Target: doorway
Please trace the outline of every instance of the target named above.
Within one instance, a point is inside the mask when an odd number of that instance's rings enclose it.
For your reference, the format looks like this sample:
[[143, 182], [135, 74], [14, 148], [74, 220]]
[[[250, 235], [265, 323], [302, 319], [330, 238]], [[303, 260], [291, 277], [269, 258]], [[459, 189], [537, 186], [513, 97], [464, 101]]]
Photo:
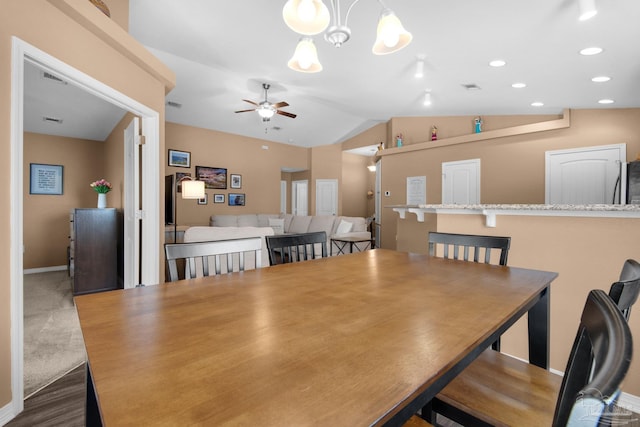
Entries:
[[308, 180], [300, 180], [298, 181], [292, 181], [292, 214], [295, 215], [305, 216], [308, 215]]
[[[142, 238], [140, 242], [135, 242], [135, 250], [150, 256], [142, 257], [141, 268], [141, 282], [147, 284], [155, 284], [159, 283], [160, 247], [159, 222], [159, 146], [159, 113], [113, 89], [14, 36], [12, 40], [11, 119], [11, 180], [10, 184], [11, 262], [10, 266], [11, 312], [11, 321], [14, 326], [11, 330], [12, 406], [15, 414], [22, 412], [24, 391], [23, 374], [23, 285], [23, 194], [25, 186], [23, 181], [24, 85], [24, 63], [28, 61], [63, 78], [70, 83], [97, 97], [132, 113], [142, 119], [142, 132], [145, 136], [146, 142], [142, 149], [141, 165], [142, 211], [133, 206], [125, 206], [125, 217], [128, 210], [135, 210], [134, 217], [145, 219], [142, 223]], [[137, 283], [126, 283], [124, 287], [133, 287]], [[125, 258], [131, 254], [125, 253]]]
[[462, 204], [467, 205], [480, 203], [480, 159], [471, 159], [462, 161], [446, 162], [442, 163], [442, 204]]
[[336, 215], [338, 210], [338, 181], [335, 179], [316, 179], [316, 215]]

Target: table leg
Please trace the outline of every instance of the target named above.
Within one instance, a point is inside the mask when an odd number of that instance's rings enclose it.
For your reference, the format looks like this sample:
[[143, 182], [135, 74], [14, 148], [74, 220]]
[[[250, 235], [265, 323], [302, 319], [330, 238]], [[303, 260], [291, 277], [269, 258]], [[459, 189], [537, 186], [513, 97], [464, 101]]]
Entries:
[[102, 423], [96, 396], [90, 368], [88, 361], [86, 364], [86, 394], [85, 417], [85, 425], [92, 427], [102, 427]]
[[530, 363], [548, 370], [549, 362], [549, 348], [550, 340], [549, 333], [550, 311], [550, 289], [548, 286], [543, 292], [539, 301], [529, 310], [528, 315], [529, 354], [529, 359]]

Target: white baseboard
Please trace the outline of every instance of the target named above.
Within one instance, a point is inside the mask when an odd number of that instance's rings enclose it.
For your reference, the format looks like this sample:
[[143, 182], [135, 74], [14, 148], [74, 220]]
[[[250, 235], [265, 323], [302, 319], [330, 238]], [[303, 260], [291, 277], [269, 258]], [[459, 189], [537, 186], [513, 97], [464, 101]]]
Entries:
[[30, 274], [41, 273], [46, 272], [61, 271], [67, 270], [68, 267], [66, 265], [62, 265], [60, 266], [56, 266], [37, 268], [30, 269], [26, 269], [22, 272], [25, 274]]

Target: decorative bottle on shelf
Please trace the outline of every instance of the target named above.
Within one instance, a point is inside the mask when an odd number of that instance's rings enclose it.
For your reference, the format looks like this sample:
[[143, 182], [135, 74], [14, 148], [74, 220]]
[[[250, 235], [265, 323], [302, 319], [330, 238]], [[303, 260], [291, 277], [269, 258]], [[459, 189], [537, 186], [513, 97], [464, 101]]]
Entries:
[[401, 133], [397, 135], [396, 140], [396, 145], [398, 148], [402, 147], [403, 143], [403, 137], [402, 133]]
[[479, 116], [474, 119], [475, 126], [474, 124], [474, 127], [475, 133], [481, 133], [482, 131], [482, 127], [483, 121], [481, 117]]
[[437, 139], [437, 128], [434, 124], [431, 129], [431, 139], [432, 141], [436, 141]]

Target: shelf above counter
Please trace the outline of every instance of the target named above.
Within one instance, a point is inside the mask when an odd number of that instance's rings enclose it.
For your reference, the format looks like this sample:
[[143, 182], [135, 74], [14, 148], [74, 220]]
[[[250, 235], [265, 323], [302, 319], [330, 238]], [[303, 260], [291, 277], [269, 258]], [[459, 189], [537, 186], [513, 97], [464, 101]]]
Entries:
[[445, 204], [428, 204], [426, 205], [394, 205], [386, 206], [399, 214], [400, 219], [405, 219], [407, 212], [415, 214], [418, 222], [424, 222], [424, 214], [466, 214], [485, 215], [485, 227], [496, 227], [497, 215], [547, 216], [599, 217], [636, 218], [640, 218], [640, 205], [615, 205], [607, 204], [577, 205], [513, 204], [483, 204], [467, 205]]

